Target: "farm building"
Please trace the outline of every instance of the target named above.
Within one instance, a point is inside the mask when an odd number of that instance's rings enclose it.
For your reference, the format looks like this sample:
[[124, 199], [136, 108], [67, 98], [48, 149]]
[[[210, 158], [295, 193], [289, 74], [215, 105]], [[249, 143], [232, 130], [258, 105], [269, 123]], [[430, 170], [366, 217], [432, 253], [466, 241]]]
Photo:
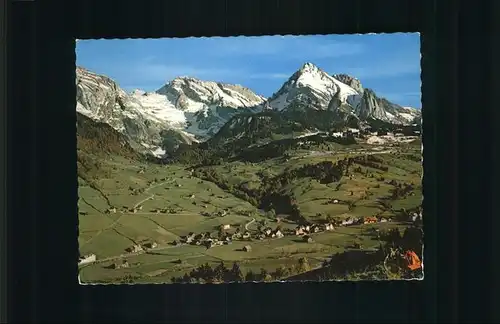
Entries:
[[284, 237], [284, 234], [279, 230], [277, 230], [273, 233], [276, 238], [280, 238]]
[[81, 256], [79, 260], [79, 265], [81, 264], [85, 264], [93, 262], [97, 261], [96, 260], [96, 255], [94, 254], [89, 254], [87, 255]]
[[157, 247], [159, 245], [155, 242], [150, 242], [152, 243], [147, 243], [146, 242], [145, 247], [149, 249], [153, 249]]
[[231, 226], [230, 224], [224, 224], [220, 226], [220, 229], [223, 230], [228, 230], [232, 227]]
[[327, 224], [325, 224], [325, 230], [328, 231], [334, 230], [334, 228], [333, 224], [329, 223]]
[[243, 251], [247, 252], [251, 252], [252, 249], [251, 246], [247, 245], [243, 247]]
[[122, 264], [118, 267], [120, 268], [129, 268], [129, 264], [127, 260], [123, 260]]
[[309, 236], [307, 235], [303, 237], [304, 242], [311, 243], [313, 242], [313, 239]]
[[377, 218], [375, 217], [366, 217], [365, 219], [364, 217], [364, 222], [362, 223], [366, 224], [370, 224], [377, 223]]
[[354, 224], [356, 220], [353, 218], [349, 217], [348, 219], [342, 220], [341, 225], [344, 226], [352, 225]]
[[143, 251], [143, 249], [141, 245], [137, 244], [138, 245], [135, 245], [128, 249], [131, 253], [135, 253]]

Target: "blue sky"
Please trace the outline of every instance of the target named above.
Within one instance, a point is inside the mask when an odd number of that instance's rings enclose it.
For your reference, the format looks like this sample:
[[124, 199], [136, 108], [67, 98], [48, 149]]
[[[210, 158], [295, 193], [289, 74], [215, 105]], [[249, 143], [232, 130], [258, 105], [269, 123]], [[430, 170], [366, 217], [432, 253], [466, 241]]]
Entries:
[[358, 78], [365, 88], [372, 88], [377, 94], [403, 106], [421, 107], [420, 98], [420, 38], [418, 33], [398, 33], [393, 34], [286, 36], [244, 37], [219, 37], [207, 38], [86, 40], [79, 40], [76, 46], [77, 64], [97, 73], [106, 75], [117, 81], [122, 88], [128, 91], [138, 88], [148, 91], [156, 90], [172, 79], [178, 76], [190, 76], [205, 80], [241, 84], [264, 96], [268, 96], [277, 91], [288, 78], [306, 62], [311, 62], [330, 74], [346, 73]]

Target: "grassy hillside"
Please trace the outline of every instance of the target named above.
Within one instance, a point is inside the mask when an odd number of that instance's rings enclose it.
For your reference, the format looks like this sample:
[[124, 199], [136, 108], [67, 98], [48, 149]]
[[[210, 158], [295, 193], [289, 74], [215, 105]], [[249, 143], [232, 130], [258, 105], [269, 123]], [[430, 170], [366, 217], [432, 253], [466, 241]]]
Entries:
[[106, 123], [97, 122], [77, 112], [77, 147], [79, 151], [89, 154], [93, 154], [101, 156], [109, 154], [116, 155], [125, 156], [129, 158], [138, 158], [137, 153], [133, 150], [125, 136], [119, 133]]
[[[327, 264], [331, 259], [354, 249], [366, 261], [376, 265], [380, 256], [374, 252], [380, 247], [380, 233], [403, 230], [412, 226], [410, 217], [421, 209], [421, 143], [419, 139], [406, 141], [386, 140], [383, 144], [371, 145], [365, 139], [352, 136], [341, 138], [328, 135], [359, 121], [346, 118], [332, 120], [330, 115], [321, 111], [309, 111], [305, 113], [299, 109], [285, 114], [269, 111], [250, 116], [243, 114], [232, 118], [213, 139], [205, 143], [189, 145], [175, 133], [163, 132], [164, 144], [173, 154], [163, 165], [156, 159], [136, 153], [124, 137], [109, 126], [77, 114], [77, 125], [79, 192], [79, 242], [81, 255], [95, 254], [98, 261], [80, 265], [81, 281], [101, 283], [194, 281], [205, 278], [201, 273], [218, 273], [215, 280], [229, 281], [246, 273], [248, 281], [290, 277], [318, 269]], [[296, 226], [319, 226], [335, 223], [335, 229], [312, 232], [305, 236], [295, 235]], [[386, 221], [369, 224], [357, 223], [350, 226], [339, 226], [342, 221], [377, 217]], [[372, 125], [376, 131], [395, 131], [402, 128], [377, 122]], [[375, 267], [369, 269], [371, 277], [384, 276]], [[329, 277], [340, 275], [329, 270]], [[406, 128], [411, 134], [416, 126]], [[187, 243], [187, 236], [194, 240]]]
[[221, 147], [229, 145], [237, 149], [245, 148], [249, 146], [263, 144], [278, 140], [296, 137], [310, 131], [337, 131], [351, 124], [351, 126], [358, 126], [357, 122], [335, 113], [329, 111], [317, 110], [292, 109], [284, 112], [266, 111], [256, 114], [240, 114], [234, 117], [223, 127], [219, 131], [212, 139], [208, 141], [206, 147]]
[[[80, 275], [84, 282], [168, 282], [203, 266], [217, 267], [222, 260], [227, 266], [236, 262], [243, 273], [272, 272], [281, 267], [294, 267], [306, 258], [311, 269], [319, 267], [333, 255], [349, 250], [356, 243], [365, 251], [377, 249], [379, 242], [373, 238], [373, 231], [397, 228], [403, 231], [408, 225], [408, 215], [421, 206], [421, 176], [420, 145], [408, 144], [386, 147], [375, 147], [360, 143], [345, 145], [313, 136], [300, 140], [304, 143], [275, 141], [267, 145], [270, 151], [282, 146], [287, 147], [278, 156], [252, 160], [250, 151], [233, 154], [232, 158], [220, 157], [215, 163], [197, 164], [192, 161], [162, 165], [131, 158], [120, 145], [102, 143], [103, 151], [116, 153], [98, 154], [87, 145], [81, 146], [80, 157], [85, 153], [93, 163], [99, 163], [98, 171], [89, 182], [82, 179], [79, 190], [80, 230], [79, 242], [81, 254], [96, 253], [98, 262], [81, 266]], [[335, 231], [310, 234], [314, 242], [308, 243], [296, 235], [261, 240], [255, 238], [263, 226], [293, 231], [298, 224], [312, 224], [354, 217], [378, 216], [392, 219], [392, 222], [338, 227]], [[229, 225], [228, 234], [250, 231], [251, 239], [235, 239], [230, 244], [207, 248], [202, 245], [173, 245], [192, 231], [196, 234], [209, 232], [214, 238], [221, 234], [219, 225]], [[156, 247], [136, 253], [126, 251], [134, 245], [145, 245], [155, 243]], [[78, 169], [89, 175], [82, 162]], [[253, 249], [249, 252], [242, 251], [247, 244]], [[254, 153], [259, 154], [261, 148], [255, 147]], [[197, 152], [191, 148], [184, 152]]]

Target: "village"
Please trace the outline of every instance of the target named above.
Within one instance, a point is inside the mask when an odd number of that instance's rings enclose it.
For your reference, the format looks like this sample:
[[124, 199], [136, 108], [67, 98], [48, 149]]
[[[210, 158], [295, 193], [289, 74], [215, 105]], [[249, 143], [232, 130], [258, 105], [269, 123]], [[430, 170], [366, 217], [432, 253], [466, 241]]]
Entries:
[[[303, 225], [299, 225], [294, 228], [281, 226], [282, 218], [278, 217], [273, 221], [277, 224], [273, 228], [267, 225], [265, 220], [260, 222], [254, 231], [248, 230], [248, 226], [256, 221], [255, 218], [243, 226], [244, 230], [239, 227], [235, 227], [230, 224], [224, 224], [220, 225], [216, 235], [209, 231], [198, 233], [191, 232], [184, 236], [180, 236], [179, 240], [170, 241], [170, 248], [188, 245], [200, 246], [208, 249], [224, 245], [230, 245], [234, 241], [244, 241], [249, 243], [240, 250], [243, 252], [252, 252], [251, 242], [255, 240], [261, 241], [273, 239], [278, 239], [288, 236], [293, 236], [300, 237], [304, 243], [314, 243], [313, 235], [316, 234], [335, 231], [336, 227], [343, 227], [392, 222], [393, 217], [374, 217], [351, 217], [341, 220], [335, 220], [320, 224], [312, 223]], [[141, 253], [145, 253], [159, 249], [165, 249], [165, 247], [159, 247], [158, 243], [146, 239], [143, 243], [134, 245], [126, 249], [126, 254], [119, 255], [121, 259], [127, 256]], [[97, 256], [92, 253], [80, 257], [79, 261], [79, 265], [90, 264], [98, 261]], [[421, 224], [422, 220], [422, 211], [411, 213], [408, 220], [416, 225]], [[121, 265], [116, 264], [112, 264], [111, 269], [116, 269], [128, 267], [128, 263], [125, 259]], [[228, 210], [223, 210], [214, 214], [219, 217], [223, 217], [227, 214]], [[127, 209], [130, 213], [135, 213], [143, 208], [139, 205], [137, 208]], [[154, 212], [176, 213], [167, 209], [158, 210]], [[107, 213], [116, 213], [116, 208], [107, 209]], [[361, 248], [361, 246], [354, 244], [352, 248]], [[207, 212], [202, 214], [207, 216]]]
[[[384, 146], [362, 146], [349, 149], [348, 153], [355, 157], [376, 154], [382, 169], [372, 168], [370, 176], [365, 170], [370, 166], [360, 164], [344, 174], [344, 182], [329, 187], [311, 180], [297, 185], [296, 195], [304, 197], [300, 203], [302, 219], [292, 217], [286, 212], [280, 212], [272, 207], [261, 207], [249, 197], [239, 198], [230, 187], [218, 182], [231, 172], [235, 177], [249, 179], [255, 174], [261, 178], [260, 164], [251, 162], [209, 167], [205, 169], [219, 169], [218, 178], [206, 178], [199, 168], [169, 165], [168, 170], [161, 166], [141, 165], [125, 165], [126, 174], [103, 181], [104, 190], [86, 187], [87, 196], [82, 201], [84, 208], [78, 212], [89, 231], [81, 231], [81, 255], [78, 264], [84, 279], [117, 280], [130, 274], [138, 275], [146, 281], [160, 280], [195, 267], [205, 260], [213, 265], [220, 260], [240, 260], [246, 269], [258, 270], [261, 265], [270, 268], [283, 257], [298, 258], [306, 255], [315, 262], [336, 252], [348, 250], [371, 251], [377, 243], [370, 238], [379, 231], [421, 224], [422, 216], [415, 180], [407, 178], [418, 177], [418, 172], [409, 173], [408, 167], [417, 167], [419, 162], [398, 153], [388, 145], [392, 134], [374, 136], [387, 142]], [[301, 156], [301, 151], [282, 163], [293, 166], [301, 160], [317, 161], [334, 159], [336, 154], [345, 154], [333, 148], [329, 156], [315, 156], [314, 151], [306, 147], [310, 155]], [[91, 193], [99, 204], [98, 210], [89, 205]], [[389, 177], [382, 173], [388, 165], [395, 165]], [[291, 205], [297, 204], [296, 196], [292, 194]], [[111, 188], [120, 188], [116, 195]]]

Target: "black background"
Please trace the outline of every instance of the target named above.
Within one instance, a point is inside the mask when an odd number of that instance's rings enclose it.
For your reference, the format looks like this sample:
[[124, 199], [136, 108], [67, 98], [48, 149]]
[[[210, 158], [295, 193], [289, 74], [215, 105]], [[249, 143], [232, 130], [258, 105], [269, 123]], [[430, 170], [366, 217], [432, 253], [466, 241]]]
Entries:
[[[498, 48], [494, 42], [498, 24], [494, 18], [498, 1], [470, 1], [378, 0], [317, 1], [313, 0], [189, 1], [52, 1], [9, 1], [5, 68], [7, 103], [6, 117], [8, 146], [4, 161], [6, 167], [7, 237], [2, 265], [7, 277], [1, 287], [8, 297], [7, 314], [10, 321], [22, 323], [133, 322], [276, 322], [388, 322], [498, 321], [498, 281], [492, 240], [497, 238], [499, 212], [494, 202], [500, 198], [495, 184], [498, 147], [496, 125], [499, 121], [496, 104], [498, 89]], [[425, 280], [420, 282], [317, 283], [192, 285], [79, 286], [77, 280], [78, 236], [75, 117], [75, 38], [145, 38], [164, 37], [364, 33], [421, 32], [424, 168]]]

